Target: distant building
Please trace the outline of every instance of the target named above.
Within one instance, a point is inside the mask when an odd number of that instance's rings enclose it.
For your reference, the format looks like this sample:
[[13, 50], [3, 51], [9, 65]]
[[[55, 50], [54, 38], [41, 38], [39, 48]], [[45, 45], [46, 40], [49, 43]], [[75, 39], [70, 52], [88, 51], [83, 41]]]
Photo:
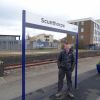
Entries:
[[21, 45], [20, 36], [18, 35], [0, 35], [0, 51], [4, 51], [15, 50], [21, 50]]
[[56, 41], [53, 39], [53, 35], [41, 34], [31, 37], [27, 40], [27, 45], [28, 43], [27, 48], [30, 49], [43, 48], [58, 48], [58, 41]]
[[39, 41], [38, 40], [45, 42], [53, 42], [53, 35], [48, 34], [50, 35], [44, 34], [41, 34], [31, 37], [31, 40]]
[[99, 22], [97, 23], [100, 23], [100, 19], [99, 19], [95, 21]]
[[[100, 46], [100, 23], [99, 23], [91, 18], [84, 18], [86, 19], [81, 19], [77, 20], [67, 21], [71, 24], [78, 25], [79, 27], [79, 34], [78, 32], [79, 36], [79, 48], [83, 48], [98, 49]], [[67, 41], [69, 41], [71, 43], [75, 43], [75, 37], [73, 36], [68, 35], [67, 37]]]

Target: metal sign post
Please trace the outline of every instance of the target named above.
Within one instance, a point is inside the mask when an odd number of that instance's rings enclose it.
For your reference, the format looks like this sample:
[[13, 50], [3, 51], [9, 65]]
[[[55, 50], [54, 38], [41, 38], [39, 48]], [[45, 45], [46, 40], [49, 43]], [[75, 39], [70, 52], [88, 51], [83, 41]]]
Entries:
[[26, 61], [25, 52], [25, 24], [26, 18], [26, 14], [25, 10], [23, 10], [22, 15], [22, 100], [25, 100], [25, 82], [26, 84], [25, 79], [25, 61], [26, 63], [25, 59]]
[[78, 68], [78, 33], [76, 36], [76, 60], [75, 73], [75, 89], [77, 89], [77, 85], [78, 77], [78, 70], [77, 72]]
[[[26, 60], [25, 49], [25, 27], [39, 29], [50, 31], [63, 33], [67, 33], [72, 35], [76, 35], [76, 60], [75, 75], [75, 88], [77, 88], [77, 74], [78, 58], [78, 26], [77, 26], [70, 24], [67, 23], [65, 19], [65, 21], [61, 21], [60, 19], [55, 19], [38, 16], [34, 15], [33, 17], [31, 16], [30, 18], [30, 16], [26, 18], [26, 12], [24, 9], [22, 12], [22, 100], [25, 100], [25, 82], [26, 84], [25, 79], [25, 64]], [[28, 23], [27, 21], [28, 19]]]

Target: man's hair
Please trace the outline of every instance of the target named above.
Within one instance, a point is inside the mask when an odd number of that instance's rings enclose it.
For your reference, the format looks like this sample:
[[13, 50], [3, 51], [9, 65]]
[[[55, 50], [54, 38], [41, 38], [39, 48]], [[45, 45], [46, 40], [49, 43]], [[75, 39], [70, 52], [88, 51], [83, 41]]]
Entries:
[[62, 43], [68, 45], [70, 43], [67, 42]]
[[66, 42], [63, 42], [61, 48], [62, 49], [64, 49], [64, 44], [68, 45], [70, 43]]

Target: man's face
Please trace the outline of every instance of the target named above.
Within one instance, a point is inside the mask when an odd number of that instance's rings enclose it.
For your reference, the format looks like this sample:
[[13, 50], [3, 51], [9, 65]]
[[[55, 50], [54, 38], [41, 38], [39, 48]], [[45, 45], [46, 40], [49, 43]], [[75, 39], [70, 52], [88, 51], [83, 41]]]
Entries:
[[71, 47], [71, 45], [69, 44], [64, 44], [64, 49], [70, 49]]

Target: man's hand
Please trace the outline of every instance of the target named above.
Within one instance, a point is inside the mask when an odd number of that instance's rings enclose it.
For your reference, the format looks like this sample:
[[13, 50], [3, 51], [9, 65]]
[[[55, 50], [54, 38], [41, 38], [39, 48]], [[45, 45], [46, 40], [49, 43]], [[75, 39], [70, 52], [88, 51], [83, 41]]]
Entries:
[[71, 67], [71, 72], [73, 72], [75, 67], [75, 64], [72, 64]]

